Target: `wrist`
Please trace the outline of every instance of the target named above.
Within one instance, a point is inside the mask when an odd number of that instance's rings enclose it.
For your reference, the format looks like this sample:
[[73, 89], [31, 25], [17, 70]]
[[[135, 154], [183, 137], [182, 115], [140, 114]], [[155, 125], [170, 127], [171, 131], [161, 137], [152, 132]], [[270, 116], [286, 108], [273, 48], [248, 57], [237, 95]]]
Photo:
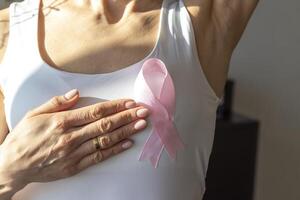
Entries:
[[[22, 189], [27, 185], [23, 179], [23, 178], [17, 176], [13, 176], [9, 173], [10, 171], [8, 166], [6, 166], [4, 161], [2, 152], [0, 151], [0, 198], [2, 200], [10, 200], [16, 192], [17, 192]], [[4, 147], [0, 145], [0, 149], [1, 151], [1, 147]]]
[[18, 190], [15, 188], [8, 185], [4, 185], [0, 184], [0, 198], [4, 200], [11, 200], [11, 199]]
[[2, 177], [1, 175], [0, 177], [0, 199], [7, 200], [11, 200], [11, 199], [14, 195], [16, 193], [22, 189], [27, 185], [25, 184], [23, 184], [18, 181], [19, 182], [15, 181], [11, 182], [6, 182], [6, 181], [1, 179]]

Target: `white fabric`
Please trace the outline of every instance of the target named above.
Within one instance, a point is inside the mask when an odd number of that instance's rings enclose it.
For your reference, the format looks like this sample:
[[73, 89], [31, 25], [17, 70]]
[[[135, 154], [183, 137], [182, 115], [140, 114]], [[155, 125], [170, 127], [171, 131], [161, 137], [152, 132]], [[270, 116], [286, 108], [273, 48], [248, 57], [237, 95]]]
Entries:
[[164, 0], [161, 10], [159, 32], [155, 47], [149, 55], [139, 62], [118, 71], [110, 73], [90, 75], [60, 71], [46, 64], [40, 56], [37, 42], [38, 0], [25, 0], [24, 2], [10, 4], [10, 33], [8, 45], [4, 60], [0, 67], [0, 83], [4, 91], [5, 99], [5, 112], [8, 125], [11, 131], [28, 110], [40, 105], [55, 95], [61, 95], [73, 88], [79, 88], [82, 97], [79, 106], [87, 105], [100, 101], [126, 97], [133, 98], [133, 88], [135, 80], [145, 58], [156, 57], [164, 61], [174, 81], [176, 93], [176, 105], [175, 124], [185, 145], [185, 150], [178, 153], [176, 162], [171, 161], [164, 149], [158, 168], [154, 169], [147, 161], [138, 161], [138, 157], [143, 145], [150, 134], [151, 125], [141, 133], [133, 137], [135, 144], [133, 148], [117, 156], [67, 179], [46, 183], [32, 183], [16, 194], [13, 200], [80, 200], [85, 199], [94, 200], [98, 199], [109, 200], [200, 200], [205, 190], [205, 176], [213, 141], [215, 126], [216, 110], [220, 100], [215, 94], [206, 79], [199, 62], [191, 20], [182, 0]]

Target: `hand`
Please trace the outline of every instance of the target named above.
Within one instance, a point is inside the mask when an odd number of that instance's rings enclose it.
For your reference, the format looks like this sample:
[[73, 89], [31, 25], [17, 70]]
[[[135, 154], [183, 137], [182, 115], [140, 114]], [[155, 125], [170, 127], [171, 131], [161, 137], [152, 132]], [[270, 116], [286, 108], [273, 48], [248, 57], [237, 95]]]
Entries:
[[[100, 162], [129, 148], [132, 144], [132, 140], [126, 139], [146, 127], [146, 122], [143, 118], [147, 117], [149, 113], [147, 109], [136, 104], [133, 100], [127, 99], [108, 101], [72, 110], [67, 110], [77, 103], [79, 96], [77, 89], [68, 93], [64, 96], [58, 96], [53, 98], [48, 102], [28, 112], [15, 128], [14, 128], [0, 147], [0, 175], [1, 185], [5, 184], [12, 187], [21, 189], [31, 182], [47, 182], [71, 176], [81, 171], [90, 166]], [[95, 141], [101, 142], [95, 146]]]

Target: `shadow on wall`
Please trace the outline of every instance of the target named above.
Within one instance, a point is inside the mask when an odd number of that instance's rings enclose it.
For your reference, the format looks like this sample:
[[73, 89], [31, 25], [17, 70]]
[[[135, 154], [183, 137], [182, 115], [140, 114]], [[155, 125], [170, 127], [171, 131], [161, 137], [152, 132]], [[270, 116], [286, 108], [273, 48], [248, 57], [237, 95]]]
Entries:
[[10, 3], [15, 2], [20, 2], [23, 0], [2, 0], [4, 1], [0, 1], [0, 9], [4, 9], [8, 7]]

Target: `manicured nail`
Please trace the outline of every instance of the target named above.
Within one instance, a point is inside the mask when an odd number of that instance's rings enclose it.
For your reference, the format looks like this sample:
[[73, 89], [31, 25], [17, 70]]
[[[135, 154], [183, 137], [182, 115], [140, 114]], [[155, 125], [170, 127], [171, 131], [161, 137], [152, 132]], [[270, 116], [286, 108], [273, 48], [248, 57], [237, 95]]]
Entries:
[[139, 130], [145, 128], [147, 123], [145, 120], [139, 120], [134, 124], [134, 128], [137, 130]]
[[131, 147], [133, 143], [130, 141], [128, 141], [124, 143], [123, 142], [122, 147], [123, 149], [127, 149]]
[[70, 100], [71, 99], [77, 95], [78, 91], [77, 89], [74, 89], [70, 91], [65, 94], [64, 97], [67, 99], [65, 100]]
[[145, 108], [144, 108], [137, 110], [137, 113], [136, 113], [138, 117], [145, 117], [149, 114], [149, 110]]
[[128, 109], [133, 108], [137, 105], [136, 104], [135, 102], [130, 100], [131, 101], [127, 101], [125, 104], [125, 107]]

